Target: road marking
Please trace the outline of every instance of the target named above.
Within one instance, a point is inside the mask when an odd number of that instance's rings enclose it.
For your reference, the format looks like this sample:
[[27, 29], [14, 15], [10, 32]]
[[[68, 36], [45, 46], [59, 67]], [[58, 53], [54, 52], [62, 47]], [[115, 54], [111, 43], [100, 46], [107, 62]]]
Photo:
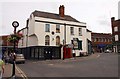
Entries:
[[97, 55], [97, 57], [100, 57], [100, 55]]
[[55, 64], [48, 64], [52, 66], [53, 65]]
[[24, 72], [17, 66], [16, 67], [17, 71], [20, 73], [23, 79], [28, 79]]

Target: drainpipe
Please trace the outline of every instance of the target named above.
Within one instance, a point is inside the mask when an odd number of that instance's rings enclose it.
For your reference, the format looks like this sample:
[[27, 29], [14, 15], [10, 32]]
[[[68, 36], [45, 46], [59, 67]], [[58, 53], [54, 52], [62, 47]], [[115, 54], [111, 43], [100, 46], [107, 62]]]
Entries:
[[64, 45], [66, 45], [66, 23], [64, 23]]
[[27, 32], [26, 39], [26, 47], [28, 47], [28, 26], [25, 28], [27, 28]]
[[[66, 23], [64, 23], [64, 45], [63, 46], [67, 45], [66, 44]], [[63, 61], [64, 59], [64, 49], [63, 51]]]

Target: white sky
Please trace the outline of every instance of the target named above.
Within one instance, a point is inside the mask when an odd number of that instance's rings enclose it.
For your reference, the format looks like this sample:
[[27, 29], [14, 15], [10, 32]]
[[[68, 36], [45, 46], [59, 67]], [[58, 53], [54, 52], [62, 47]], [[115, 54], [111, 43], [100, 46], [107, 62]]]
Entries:
[[20, 25], [19, 26], [17, 29], [18, 30], [25, 27], [26, 25], [26, 21], [29, 17], [32, 12], [36, 10], [48, 12], [53, 13], [59, 13], [59, 7], [60, 5], [64, 5], [65, 7], [65, 14], [68, 15], [69, 15], [81, 22], [83, 22], [87, 23], [87, 28], [92, 31], [94, 32], [101, 33], [111, 33], [111, 27], [110, 18], [112, 17], [116, 17], [114, 18], [118, 19], [118, 4], [119, 0], [60, 0], [62, 1], [54, 0], [43, 0], [45, 1], [39, 0], [17, 0], [19, 1], [13, 0], [1, 0], [0, 3], [0, 16], [2, 16], [2, 18], [0, 18], [0, 35], [4, 35], [13, 33], [12, 21], [16, 20], [18, 21]]

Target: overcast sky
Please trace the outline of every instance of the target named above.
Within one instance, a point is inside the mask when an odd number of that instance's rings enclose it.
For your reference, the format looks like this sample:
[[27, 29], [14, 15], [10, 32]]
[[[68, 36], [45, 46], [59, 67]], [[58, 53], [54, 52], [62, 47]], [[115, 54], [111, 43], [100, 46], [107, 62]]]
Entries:
[[59, 7], [60, 5], [64, 5], [65, 7], [65, 14], [68, 15], [69, 15], [81, 22], [83, 22], [87, 23], [87, 28], [92, 31], [94, 32], [101, 33], [111, 33], [111, 27], [110, 18], [112, 17], [116, 17], [114, 18], [118, 19], [118, 4], [119, 0], [60, 0], [62, 1], [54, 0], [43, 0], [45, 1], [39, 0], [17, 0], [19, 1], [13, 0], [1, 0], [0, 3], [0, 16], [2, 16], [2, 18], [0, 18], [0, 35], [5, 35], [13, 33], [13, 30], [12, 23], [14, 20], [18, 21], [20, 25], [19, 26], [17, 29], [18, 30], [25, 27], [26, 25], [26, 21], [29, 17], [32, 12], [36, 10], [48, 12], [53, 13], [59, 13]]

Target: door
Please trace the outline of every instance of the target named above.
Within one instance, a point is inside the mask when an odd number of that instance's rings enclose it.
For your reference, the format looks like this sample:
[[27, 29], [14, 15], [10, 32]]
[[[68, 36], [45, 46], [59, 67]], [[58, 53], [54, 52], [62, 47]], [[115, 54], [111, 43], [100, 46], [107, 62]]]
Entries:
[[44, 53], [44, 58], [47, 59], [52, 59], [52, 49], [48, 47], [49, 48], [45, 48]]
[[64, 59], [67, 58], [71, 58], [72, 56], [72, 49], [70, 48], [63, 47], [63, 55]]

